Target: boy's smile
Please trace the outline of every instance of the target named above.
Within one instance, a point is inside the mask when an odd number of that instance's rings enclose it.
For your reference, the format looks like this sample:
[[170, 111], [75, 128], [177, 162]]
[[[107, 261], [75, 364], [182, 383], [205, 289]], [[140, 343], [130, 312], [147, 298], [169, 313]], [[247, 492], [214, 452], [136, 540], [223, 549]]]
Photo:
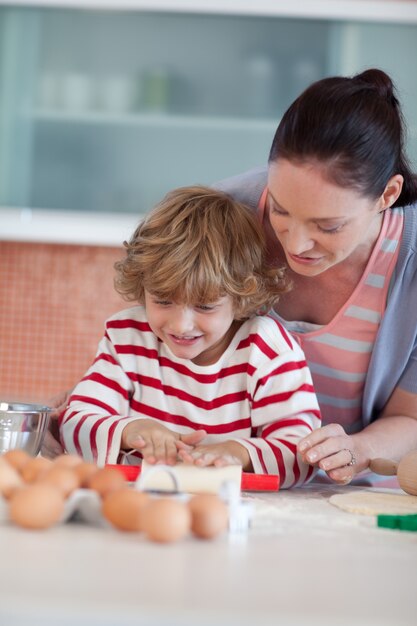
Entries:
[[156, 336], [165, 343], [176, 357], [191, 360], [198, 365], [207, 365], [215, 363], [227, 348], [236, 331], [236, 324], [234, 324], [234, 313], [232, 300], [229, 296], [225, 296], [213, 303], [190, 306], [163, 300], [145, 290], [145, 306], [149, 325]]
[[170, 336], [173, 342], [178, 345], [191, 345], [197, 342], [198, 340], [202, 335], [188, 336], [181, 336], [173, 335], [171, 334]]

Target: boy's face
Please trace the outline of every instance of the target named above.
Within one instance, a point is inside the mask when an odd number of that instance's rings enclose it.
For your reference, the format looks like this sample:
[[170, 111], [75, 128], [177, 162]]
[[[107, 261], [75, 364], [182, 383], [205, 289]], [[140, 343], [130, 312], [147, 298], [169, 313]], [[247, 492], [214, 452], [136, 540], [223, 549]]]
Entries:
[[216, 362], [228, 346], [236, 331], [234, 323], [234, 313], [232, 299], [228, 296], [224, 296], [217, 301], [208, 305], [187, 306], [169, 301], [165, 301], [145, 290], [145, 306], [149, 325], [156, 336], [165, 343], [176, 357], [190, 360], [199, 365], [208, 365]]

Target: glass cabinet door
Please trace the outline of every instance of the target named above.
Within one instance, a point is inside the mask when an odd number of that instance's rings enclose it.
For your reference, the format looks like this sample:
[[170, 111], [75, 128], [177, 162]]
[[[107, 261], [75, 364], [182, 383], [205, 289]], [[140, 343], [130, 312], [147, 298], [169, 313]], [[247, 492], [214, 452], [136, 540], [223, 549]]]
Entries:
[[388, 70], [398, 84], [410, 125], [409, 154], [417, 160], [416, 126], [417, 72], [412, 60], [417, 58], [417, 26], [349, 23], [339, 21], [230, 15], [39, 8], [1, 6], [0, 11], [0, 206], [107, 212], [145, 212], [171, 188], [194, 183], [207, 184], [266, 162], [275, 127], [286, 107], [310, 82], [333, 73], [353, 73], [374, 64]]

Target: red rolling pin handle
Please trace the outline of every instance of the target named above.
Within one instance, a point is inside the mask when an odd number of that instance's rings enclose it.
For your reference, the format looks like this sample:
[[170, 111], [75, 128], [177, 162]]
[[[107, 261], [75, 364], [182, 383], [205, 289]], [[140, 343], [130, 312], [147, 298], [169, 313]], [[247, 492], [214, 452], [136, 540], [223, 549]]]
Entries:
[[[241, 487], [242, 491], [278, 491], [280, 484], [279, 475], [257, 474], [242, 472]], [[125, 465], [110, 465], [107, 467], [115, 467], [120, 470], [128, 481], [135, 481], [138, 477], [141, 470], [141, 466]]]
[[278, 491], [280, 484], [279, 475], [259, 474], [247, 473], [243, 472], [241, 480], [241, 491]]

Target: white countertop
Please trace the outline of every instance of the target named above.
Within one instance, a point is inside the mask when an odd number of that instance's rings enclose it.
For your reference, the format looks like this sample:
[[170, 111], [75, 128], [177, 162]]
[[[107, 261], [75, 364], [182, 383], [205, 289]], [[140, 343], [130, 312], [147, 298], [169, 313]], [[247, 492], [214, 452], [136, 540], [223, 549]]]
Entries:
[[191, 538], [172, 545], [159, 545], [148, 542], [140, 536], [73, 522], [44, 531], [30, 532], [4, 523], [0, 531], [0, 625], [5, 626], [129, 626], [134, 624], [181, 626], [247, 625], [324, 626], [364, 625], [399, 626], [415, 624], [417, 612], [417, 533], [377, 529], [375, 518], [342, 512], [327, 502], [331, 494], [356, 488], [316, 487], [309, 486], [302, 489], [257, 495], [254, 499], [257, 508], [252, 528], [247, 535], [225, 535], [210, 543]]

